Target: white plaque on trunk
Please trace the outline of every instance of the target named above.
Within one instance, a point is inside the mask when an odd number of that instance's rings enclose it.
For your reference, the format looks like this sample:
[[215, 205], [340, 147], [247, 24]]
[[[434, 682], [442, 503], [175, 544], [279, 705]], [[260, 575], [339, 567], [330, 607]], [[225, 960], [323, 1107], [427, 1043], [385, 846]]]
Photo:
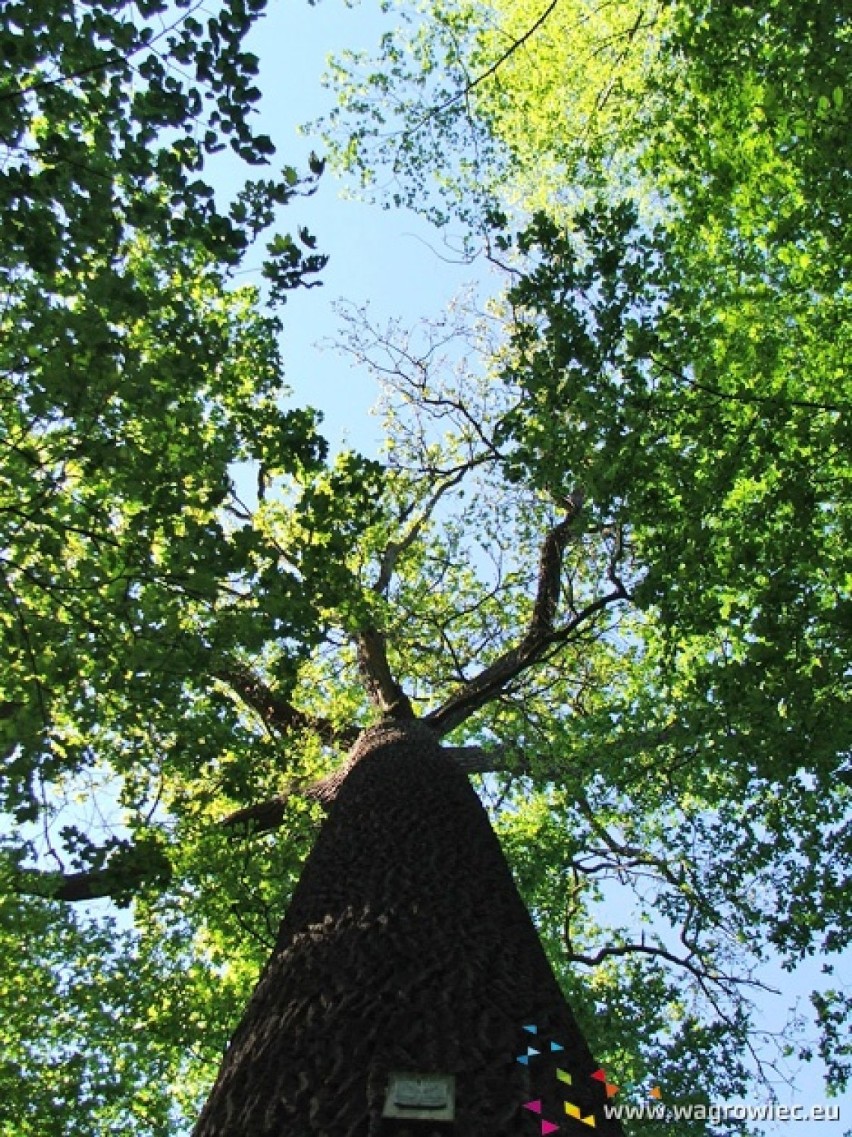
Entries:
[[389, 1076], [388, 1087], [383, 1116], [390, 1118], [405, 1118], [415, 1120], [450, 1121], [454, 1120], [455, 1090], [455, 1080], [453, 1075], [433, 1074], [422, 1074], [410, 1072], [392, 1072]]

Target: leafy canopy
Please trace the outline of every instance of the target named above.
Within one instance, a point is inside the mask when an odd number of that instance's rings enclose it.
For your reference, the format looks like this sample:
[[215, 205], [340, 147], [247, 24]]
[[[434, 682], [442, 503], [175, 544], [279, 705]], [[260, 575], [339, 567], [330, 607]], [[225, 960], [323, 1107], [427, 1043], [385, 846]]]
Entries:
[[[207, 171], [226, 145], [253, 168], [268, 164], [273, 144], [252, 127], [257, 59], [243, 49], [243, 38], [264, 5], [233, 0], [203, 18], [188, 3], [9, 2], [0, 28], [0, 209], [0, 386], [0, 644], [0, 752], [3, 756], [3, 1006], [0, 1132], [17, 1134], [171, 1132], [182, 1096], [194, 1102], [192, 1079], [183, 1087], [178, 1074], [206, 1017], [232, 1013], [227, 976], [210, 991], [210, 972], [186, 963], [186, 918], [173, 908], [137, 922], [93, 909], [78, 916], [55, 901], [20, 898], [21, 890], [73, 899], [111, 895], [125, 908], [138, 888], [158, 889], [180, 872], [166, 851], [180, 815], [200, 808], [180, 780], [223, 762], [233, 783], [248, 782], [249, 756], [264, 743], [212, 677], [237, 661], [269, 655], [286, 690], [296, 661], [321, 635], [321, 609], [260, 519], [243, 509], [233, 483], [238, 463], [262, 467], [264, 481], [356, 478], [353, 459], [346, 474], [327, 470], [313, 412], [286, 408], [278, 324], [256, 287], [237, 286], [234, 276], [280, 206], [313, 188], [319, 166], [305, 179], [292, 169], [249, 181], [231, 203], [218, 202]], [[269, 301], [312, 279], [324, 262], [305, 233], [302, 245], [282, 235], [270, 238], [264, 266]], [[211, 994], [218, 1011], [196, 1009], [204, 999], [193, 987]], [[301, 515], [306, 527], [316, 506], [306, 499]], [[197, 892], [183, 874], [178, 891]]]
[[[226, 207], [208, 185], [220, 145], [259, 165], [271, 149], [250, 130], [256, 63], [240, 45], [260, 6], [232, 0], [204, 25], [185, 5], [139, 4], [132, 22], [119, 4], [8, 5], [1, 50], [16, 65], [0, 82], [3, 325], [2, 478], [4, 839], [1, 920], [4, 1004], [0, 1134], [175, 1134], [191, 1119], [249, 992], [316, 826], [324, 779], [360, 727], [411, 702], [480, 774], [505, 848], [597, 1056], [624, 1083], [656, 1082], [676, 1102], [734, 1097], [776, 1056], [749, 1003], [765, 959], [829, 955], [848, 945], [849, 393], [845, 387], [847, 182], [839, 169], [846, 29], [823, 5], [775, 4], [771, 22], [749, 6], [446, 4], [414, 17], [411, 54], [391, 32], [368, 76], [342, 77], [339, 154], [377, 177], [389, 162], [398, 198], [468, 226], [506, 272], [503, 294], [483, 309], [464, 299], [423, 328], [379, 327], [367, 312], [350, 311], [342, 348], [383, 382], [387, 448], [380, 465], [347, 454], [327, 463], [311, 413], [284, 408], [277, 319], [232, 276], [279, 206], [312, 187], [294, 172], [252, 182]], [[274, 299], [322, 267], [310, 237], [272, 237], [266, 279]], [[815, 1001], [833, 1088], [847, 1078], [842, 989], [825, 987]], [[258, 495], [236, 492], [236, 469], [258, 474]]]

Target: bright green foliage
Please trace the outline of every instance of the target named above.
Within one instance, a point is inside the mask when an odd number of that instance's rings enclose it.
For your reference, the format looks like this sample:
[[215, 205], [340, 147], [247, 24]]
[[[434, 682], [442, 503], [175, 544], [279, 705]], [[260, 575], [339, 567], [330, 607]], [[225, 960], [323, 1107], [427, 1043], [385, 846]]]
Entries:
[[[215, 836], [216, 817], [280, 788], [282, 755], [216, 674], [264, 657], [281, 693], [290, 690], [298, 660], [321, 635], [321, 598], [302, 587], [296, 542], [289, 562], [261, 520], [243, 507], [233, 485], [237, 463], [262, 472], [266, 485], [296, 482], [305, 489], [297, 514], [344, 541], [357, 531], [357, 518], [316, 506], [317, 480], [358, 482], [363, 467], [352, 458], [344, 475], [326, 470], [313, 412], [285, 408], [278, 319], [263, 310], [257, 288], [235, 286], [231, 275], [282, 204], [313, 186], [293, 172], [248, 183], [232, 204], [217, 202], [204, 176], [211, 156], [228, 144], [251, 165], [265, 164], [273, 146], [250, 126], [256, 60], [242, 49], [243, 36], [264, 5], [233, 0], [200, 19], [187, 3], [9, 2], [0, 15], [0, 296], [0, 753], [3, 759], [2, 1039], [0, 1133], [21, 1136], [170, 1132], [197, 1104], [199, 1062], [215, 1060], [265, 949], [262, 937], [235, 959], [202, 925], [225, 925], [268, 936], [264, 889], [244, 874], [245, 847]], [[272, 300], [309, 279], [325, 262], [303, 232], [304, 255], [290, 239], [273, 238], [266, 270]], [[85, 887], [87, 877], [133, 914], [78, 913], [55, 901], [21, 897]], [[257, 850], [251, 864], [266, 869], [277, 910], [299, 862]], [[295, 851], [308, 822], [296, 812], [288, 828]]]
[[[204, 29], [178, 10], [167, 33], [114, 14], [112, 5], [12, 5], [5, 8], [4, 57], [16, 61], [0, 96], [5, 161], [0, 181], [4, 210], [2, 245], [3, 503], [3, 632], [6, 645], [3, 703], [11, 750], [6, 801], [21, 822], [36, 817], [41, 792], [31, 773], [35, 761], [45, 782], [93, 766], [105, 745], [120, 769], [132, 770], [149, 747], [150, 707], [162, 699], [176, 730], [186, 717], [181, 683], [207, 660], [234, 647], [257, 651], [272, 633], [302, 633], [314, 615], [293, 574], [280, 571], [275, 548], [251, 526], [222, 524], [234, 461], [259, 460], [270, 477], [315, 467], [321, 452], [310, 413], [280, 410], [282, 383], [275, 319], [259, 312], [255, 290], [226, 288], [228, 270], [293, 189], [295, 176], [250, 186], [230, 217], [218, 211], [200, 174], [204, 156], [229, 132], [240, 155], [263, 162], [270, 143], [254, 137], [246, 120], [255, 61], [238, 49], [250, 21], [242, 4], [225, 10]], [[184, 81], [163, 53], [197, 73], [198, 88]], [[262, 611], [251, 587], [275, 579]], [[165, 4], [147, 4], [140, 15], [153, 19], [168, 14]], [[135, 718], [115, 736], [114, 715], [120, 708]], [[199, 140], [200, 111], [213, 95], [218, 96]]]
[[[206, 24], [184, 5], [138, 4], [133, 24], [118, 3], [5, 5], [0, 53], [15, 65], [0, 78], [1, 403], [0, 526], [4, 834], [0, 915], [0, 1136], [178, 1135], [192, 1117], [262, 963], [316, 825], [316, 808], [293, 794], [275, 831], [228, 823], [228, 817], [327, 773], [354, 730], [374, 718], [355, 641], [384, 636], [390, 668], [422, 715], [435, 710], [526, 638], [538, 612], [542, 540], [581, 489], [586, 500], [562, 552], [557, 626], [577, 626], [500, 684], [453, 732], [452, 742], [503, 746], [482, 786], [528, 902], [601, 1062], [622, 1083], [657, 1084], [677, 1103], [741, 1096], [766, 1050], [747, 995], [772, 952], [786, 964], [848, 946], [850, 585], [847, 177], [842, 170], [847, 30], [824, 4], [724, 5], [440, 4], [413, 16], [413, 54], [391, 34], [368, 78], [338, 71], [351, 124], [339, 155], [369, 178], [378, 166], [370, 132], [382, 132], [399, 200], [465, 219], [512, 274], [505, 295], [481, 313], [461, 302], [431, 327], [383, 330], [353, 312], [344, 348], [383, 379], [388, 447], [382, 465], [343, 455], [327, 465], [311, 413], [285, 409], [276, 322], [231, 275], [279, 206], [306, 188], [294, 171], [253, 183], [227, 208], [208, 190], [205, 163], [228, 138], [247, 162], [264, 162], [271, 145], [250, 131], [254, 62], [239, 45], [260, 6], [233, 0]], [[266, 278], [274, 300], [322, 265], [311, 236], [271, 238]], [[839, 982], [815, 1000], [832, 1087], [848, 1077], [847, 994]], [[77, 908], [54, 899], [93, 886], [113, 898]], [[258, 473], [258, 501], [244, 502], [234, 488], [236, 471]]]
[[[843, 711], [849, 610], [834, 590], [844, 581], [851, 522], [839, 490], [848, 475], [847, 403], [836, 399], [835, 376], [842, 374], [842, 344], [810, 343], [796, 336], [798, 290], [781, 291], [771, 314], [743, 298], [739, 313], [710, 310], [710, 296], [669, 278], [668, 244], [630, 229], [630, 212], [622, 209], [578, 219], [578, 239], [571, 240], [542, 218], [520, 242], [542, 260], [540, 266], [510, 289], [509, 299], [521, 316], [514, 330], [507, 380], [524, 388], [524, 397], [503, 421], [503, 431], [515, 442], [516, 471], [550, 484], [583, 484], [601, 521], [627, 526], [641, 582], [634, 593], [641, 606], [655, 613], [657, 667], [684, 673], [677, 689], [718, 705], [719, 731], [730, 739], [736, 726], [731, 707], [744, 699], [751, 746], [762, 750], [774, 774], [795, 766], [806, 746], [809, 768], [831, 771], [848, 744]], [[841, 323], [843, 297], [817, 297], [812, 291], [803, 319]], [[784, 317], [783, 303], [790, 311], [788, 339], [770, 347], [751, 340], [763, 324]], [[701, 713], [702, 734], [712, 719], [706, 706]]]
[[489, 210], [497, 203], [527, 210], [545, 206], [577, 207], [599, 186], [635, 182], [635, 164], [645, 145], [640, 123], [663, 99], [648, 90], [672, 6], [631, 2], [606, 3], [485, 0], [467, 4], [451, 2], [388, 5], [396, 23], [383, 37], [377, 60], [351, 51], [332, 61], [328, 78], [340, 101], [324, 126], [333, 161], [357, 177], [367, 193], [374, 182], [388, 186], [395, 202], [425, 211], [439, 224], [460, 215], [479, 233], [486, 227]]

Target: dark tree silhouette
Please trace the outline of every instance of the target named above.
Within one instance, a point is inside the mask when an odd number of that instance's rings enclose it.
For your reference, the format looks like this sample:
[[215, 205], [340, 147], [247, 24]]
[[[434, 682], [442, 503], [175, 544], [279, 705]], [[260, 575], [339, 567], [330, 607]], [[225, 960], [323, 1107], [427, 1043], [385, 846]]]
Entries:
[[[390, 719], [360, 735], [342, 772], [326, 820], [302, 874], [273, 953], [224, 1058], [219, 1077], [196, 1128], [195, 1137], [366, 1137], [391, 1131], [496, 1137], [547, 1132], [554, 1123], [565, 1134], [593, 1132], [616, 1136], [621, 1126], [603, 1116], [605, 1093], [593, 1059], [557, 983], [485, 811], [462, 769], [439, 744], [437, 732], [421, 720]], [[412, 1122], [394, 1130], [381, 1118], [391, 1072], [455, 1076], [455, 1123]], [[585, 1118], [577, 1121], [566, 1111], [565, 1102]]]

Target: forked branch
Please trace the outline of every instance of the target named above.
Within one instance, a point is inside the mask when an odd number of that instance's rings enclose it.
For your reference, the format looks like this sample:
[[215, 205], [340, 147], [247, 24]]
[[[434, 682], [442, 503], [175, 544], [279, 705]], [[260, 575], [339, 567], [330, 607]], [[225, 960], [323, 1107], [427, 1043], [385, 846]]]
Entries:
[[379, 573], [373, 588], [374, 592], [379, 595], [386, 595], [400, 556], [413, 545], [428, 522], [441, 499], [446, 493], [460, 483], [463, 479], [476, 465], [480, 464], [481, 460], [466, 463], [439, 484], [434, 490], [423, 507], [399, 541], [390, 541], [384, 551], [380, 562]]
[[566, 516], [548, 531], [541, 545], [537, 585], [530, 622], [520, 641], [501, 655], [491, 664], [467, 682], [439, 708], [425, 716], [424, 720], [440, 736], [444, 736], [503, 691], [509, 683], [541, 660], [550, 648], [566, 642], [600, 613], [615, 603], [627, 599], [628, 594], [622, 582], [612, 575], [613, 589], [578, 611], [573, 610], [568, 620], [561, 624], [557, 623], [558, 607], [562, 584], [562, 566], [565, 549], [572, 534], [572, 526], [582, 507], [582, 496], [578, 493], [569, 496], [563, 503], [566, 509]]

